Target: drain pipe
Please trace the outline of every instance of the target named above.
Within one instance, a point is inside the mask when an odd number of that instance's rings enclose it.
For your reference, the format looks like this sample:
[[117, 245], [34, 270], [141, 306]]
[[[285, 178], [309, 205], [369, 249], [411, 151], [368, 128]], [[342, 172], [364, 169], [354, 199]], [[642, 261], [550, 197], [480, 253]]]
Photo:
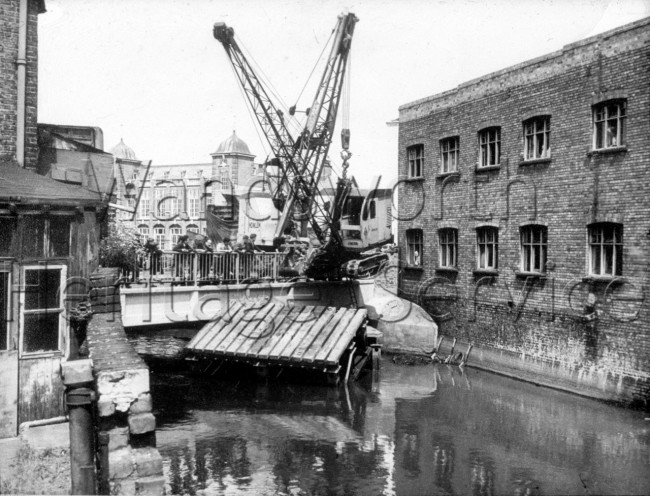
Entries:
[[16, 60], [17, 72], [17, 110], [16, 114], [17, 118], [16, 127], [17, 131], [16, 144], [16, 159], [21, 168], [25, 166], [25, 122], [26, 80], [26, 57], [28, 0], [20, 0], [19, 15], [19, 28], [18, 55]]

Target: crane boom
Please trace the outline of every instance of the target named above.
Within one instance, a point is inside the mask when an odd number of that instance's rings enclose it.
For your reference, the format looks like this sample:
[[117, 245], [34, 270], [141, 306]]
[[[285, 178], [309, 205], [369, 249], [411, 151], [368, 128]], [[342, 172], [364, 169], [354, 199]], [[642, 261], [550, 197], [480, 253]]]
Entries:
[[311, 107], [306, 125], [297, 143], [299, 156], [293, 162], [294, 167], [287, 167], [284, 171], [283, 182], [291, 188], [278, 222], [276, 229], [276, 236], [280, 236], [294, 214], [295, 202], [300, 201], [302, 211], [307, 213], [314, 232], [321, 243], [325, 243], [329, 236], [339, 237], [338, 229], [332, 229], [333, 220], [332, 210], [325, 205], [325, 201], [319, 191], [318, 186], [331, 141], [341, 96], [341, 91], [347, 68], [348, 57], [355, 25], [358, 19], [353, 13], [340, 15], [335, 28], [332, 45], [325, 69]]
[[275, 157], [279, 160], [282, 172], [279, 186], [274, 195], [274, 202], [281, 212], [275, 233], [275, 237], [280, 237], [294, 216], [297, 205], [310, 223], [315, 236], [324, 244], [330, 237], [339, 238], [338, 229], [332, 229], [334, 208], [329, 207], [317, 187], [332, 139], [354, 28], [358, 19], [354, 14], [348, 13], [339, 16], [335, 29], [330, 54], [304, 129], [295, 141], [286, 126], [283, 112], [276, 107], [234, 38], [234, 30], [223, 23], [216, 23], [213, 30], [214, 36], [223, 45], [241, 86]]
[[294, 141], [286, 125], [283, 112], [277, 107], [269, 96], [265, 88], [234, 38], [234, 29], [221, 22], [214, 24], [213, 33], [215, 38], [220, 41], [225, 50], [246, 97], [271, 148], [274, 155], [282, 163], [290, 163], [295, 152]]

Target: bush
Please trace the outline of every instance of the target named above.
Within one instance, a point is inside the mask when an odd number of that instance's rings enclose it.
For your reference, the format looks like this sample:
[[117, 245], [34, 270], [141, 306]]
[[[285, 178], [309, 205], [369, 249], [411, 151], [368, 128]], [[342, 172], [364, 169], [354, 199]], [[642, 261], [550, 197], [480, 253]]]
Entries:
[[99, 262], [102, 267], [115, 267], [120, 268], [125, 271], [135, 270], [138, 258], [145, 253], [140, 238], [140, 234], [133, 229], [127, 228], [111, 220], [108, 227], [108, 236], [101, 240], [99, 250]]

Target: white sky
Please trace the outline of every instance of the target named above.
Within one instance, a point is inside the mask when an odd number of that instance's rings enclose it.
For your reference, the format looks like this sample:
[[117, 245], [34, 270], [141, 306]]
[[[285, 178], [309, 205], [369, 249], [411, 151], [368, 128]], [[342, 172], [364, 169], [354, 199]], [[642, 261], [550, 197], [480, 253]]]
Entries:
[[[222, 20], [235, 29], [236, 37], [259, 66], [287, 105], [295, 104], [341, 12], [352, 11], [359, 17], [352, 45], [350, 125], [351, 131], [351, 172], [367, 187], [371, 175], [383, 174], [382, 186], [397, 175], [397, 128], [385, 124], [398, 116], [398, 106], [453, 88], [468, 80], [556, 50], [567, 44], [650, 15], [650, 0], [325, 0], [317, 1], [263, 0], [45, 0], [48, 12], [39, 16], [39, 123], [98, 126], [103, 129], [105, 150], [109, 150], [123, 138], [142, 160], [152, 159], [154, 164], [209, 163], [210, 155], [233, 131], [248, 144], [258, 163], [264, 161], [270, 150], [253, 122], [221, 44], [212, 37], [212, 25]], [[339, 165], [340, 140], [338, 128], [329, 153], [334, 164]], [[316, 89], [309, 85], [298, 103], [298, 109], [309, 107]]]

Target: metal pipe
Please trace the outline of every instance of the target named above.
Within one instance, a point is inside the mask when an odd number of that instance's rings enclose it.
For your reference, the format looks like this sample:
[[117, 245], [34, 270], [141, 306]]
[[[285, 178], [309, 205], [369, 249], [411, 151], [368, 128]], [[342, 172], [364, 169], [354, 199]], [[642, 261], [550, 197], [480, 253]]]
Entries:
[[66, 393], [66, 401], [68, 408], [70, 421], [69, 425], [70, 437], [71, 481], [71, 494], [95, 494], [94, 447], [94, 435], [92, 413], [94, 397], [94, 391], [89, 388], [70, 388]]
[[26, 59], [27, 25], [28, 0], [20, 0], [19, 15], [18, 56], [16, 60], [17, 72], [17, 86], [16, 139], [16, 160], [22, 168], [25, 164], [25, 131], [26, 69]]
[[23, 432], [33, 427], [45, 426], [50, 425], [63, 423], [68, 421], [68, 416], [59, 416], [52, 418], [28, 421], [21, 423], [19, 427], [19, 432]]
[[97, 493], [101, 495], [106, 495], [110, 494], [109, 473], [109, 434], [106, 432], [101, 432], [98, 434], [99, 452], [99, 468], [98, 472], [99, 476]]

